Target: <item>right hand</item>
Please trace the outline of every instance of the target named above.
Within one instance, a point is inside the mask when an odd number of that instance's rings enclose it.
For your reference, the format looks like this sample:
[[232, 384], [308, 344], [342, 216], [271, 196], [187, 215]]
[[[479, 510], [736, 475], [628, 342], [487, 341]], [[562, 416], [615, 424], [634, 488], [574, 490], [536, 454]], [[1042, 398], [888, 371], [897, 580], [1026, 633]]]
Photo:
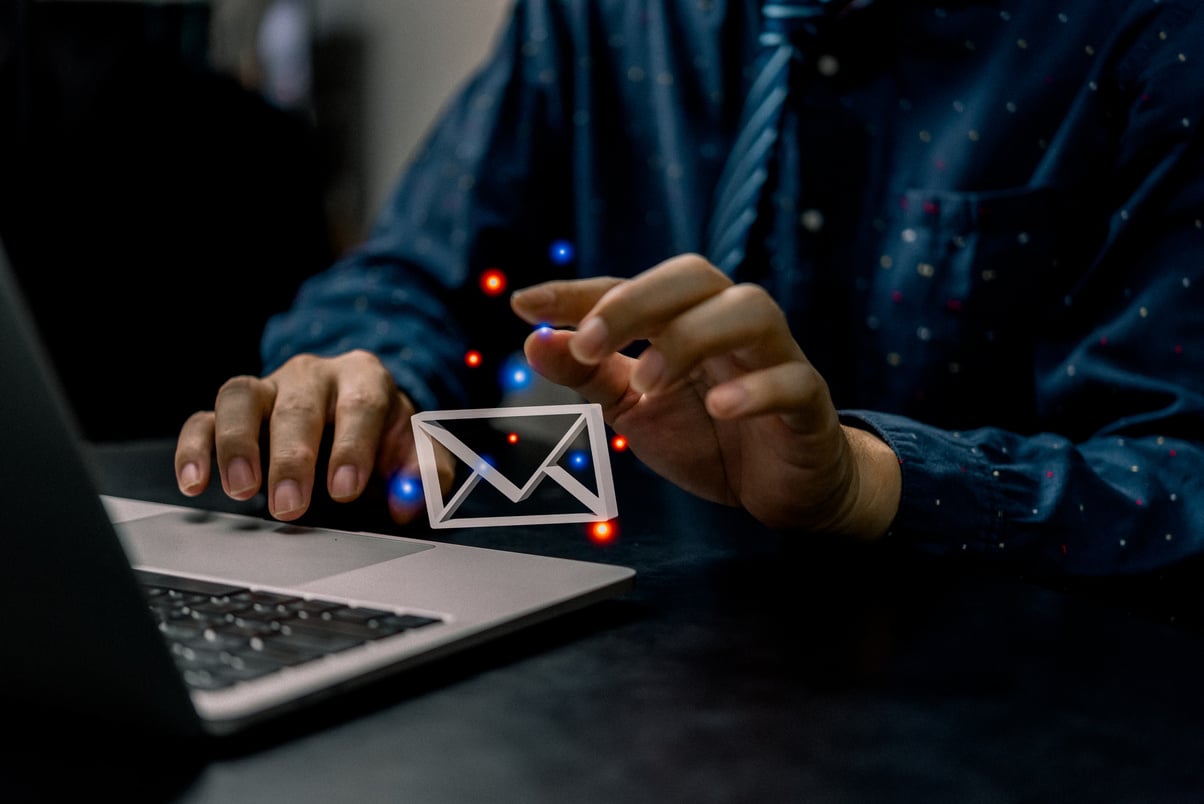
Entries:
[[[325, 426], [334, 423], [326, 486], [332, 499], [349, 503], [361, 495], [375, 471], [387, 480], [399, 472], [419, 477], [410, 419], [416, 409], [375, 355], [365, 351], [353, 351], [331, 358], [300, 354], [266, 377], [239, 376], [224, 383], [217, 396], [214, 410], [194, 413], [181, 428], [175, 458], [176, 481], [184, 495], [196, 496], [209, 486], [214, 448], [223, 491], [233, 499], [246, 500], [258, 493], [262, 484], [260, 434], [265, 423], [269, 429], [267, 493], [269, 513], [284, 522], [298, 518], [308, 509], [313, 493], [319, 449]], [[422, 498], [408, 503], [389, 494], [390, 514], [400, 523], [409, 522], [424, 508]], [[437, 450], [441, 484], [446, 490], [452, 481], [454, 468], [450, 454]]]

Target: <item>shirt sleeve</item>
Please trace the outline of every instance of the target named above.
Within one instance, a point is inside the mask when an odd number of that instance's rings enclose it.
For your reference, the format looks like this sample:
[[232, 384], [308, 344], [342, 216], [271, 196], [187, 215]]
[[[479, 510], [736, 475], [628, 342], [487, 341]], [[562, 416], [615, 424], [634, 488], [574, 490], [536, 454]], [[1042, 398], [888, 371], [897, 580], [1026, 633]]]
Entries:
[[[1031, 325], [1040, 329], [1035, 342], [1033, 383], [1038, 419], [1034, 433], [989, 428], [953, 432], [900, 416], [867, 411], [846, 411], [846, 421], [874, 431], [894, 448], [902, 467], [902, 502], [891, 536], [936, 553], [974, 553], [1042, 575], [1123, 575], [1172, 566], [1204, 553], [1204, 316], [1204, 117], [1204, 68], [1191, 62], [1166, 34], [1167, 46], [1131, 55], [1118, 69], [1125, 100], [1109, 182], [1115, 200], [1096, 258], [1066, 295], [1060, 313]], [[1193, 12], [1183, 31], [1200, 30], [1200, 13]]]
[[[299, 352], [330, 356], [359, 348], [376, 353], [419, 409], [465, 404], [469, 399], [486, 405], [498, 397], [497, 372], [521, 345], [527, 329], [507, 307], [508, 290], [538, 280], [548, 267], [547, 243], [557, 235], [568, 236], [564, 184], [564, 148], [556, 132], [564, 128], [557, 65], [561, 54], [544, 32], [551, 23], [541, 2], [516, 2], [511, 19], [489, 58], [448, 105], [383, 209], [364, 243], [329, 269], [303, 284], [291, 308], [268, 322], [260, 346], [266, 372], [272, 371]], [[478, 277], [491, 268], [502, 272], [508, 284], [503, 293], [483, 294]], [[478, 351], [482, 361], [470, 370], [464, 361], [468, 350]]]

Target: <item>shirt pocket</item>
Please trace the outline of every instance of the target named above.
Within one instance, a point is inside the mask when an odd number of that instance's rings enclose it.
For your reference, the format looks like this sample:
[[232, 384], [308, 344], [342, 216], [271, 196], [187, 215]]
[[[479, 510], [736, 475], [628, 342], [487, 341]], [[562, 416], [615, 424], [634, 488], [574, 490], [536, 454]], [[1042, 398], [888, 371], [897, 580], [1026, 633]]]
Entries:
[[877, 265], [865, 287], [868, 294], [866, 323], [873, 351], [864, 363], [863, 388], [899, 411], [945, 421], [966, 419], [968, 404], [984, 419], [1004, 409], [1015, 412], [1018, 402], [1032, 408], [1032, 352], [1034, 337], [1047, 320], [1052, 304], [1060, 295], [1062, 261], [1060, 231], [1067, 212], [1057, 192], [1044, 189], [1023, 189], [986, 192], [959, 192], [913, 189], [903, 193], [884, 228]]

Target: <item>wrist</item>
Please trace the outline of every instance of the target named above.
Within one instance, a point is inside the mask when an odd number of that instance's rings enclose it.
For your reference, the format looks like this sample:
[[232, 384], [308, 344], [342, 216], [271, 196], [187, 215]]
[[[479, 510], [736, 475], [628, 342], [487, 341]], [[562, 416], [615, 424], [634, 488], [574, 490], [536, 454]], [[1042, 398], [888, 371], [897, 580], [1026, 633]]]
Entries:
[[840, 531], [850, 536], [867, 541], [877, 540], [886, 534], [897, 515], [902, 492], [902, 473], [898, 457], [888, 444], [870, 432], [846, 425], [841, 426], [850, 449], [855, 469], [850, 495], [849, 515]]

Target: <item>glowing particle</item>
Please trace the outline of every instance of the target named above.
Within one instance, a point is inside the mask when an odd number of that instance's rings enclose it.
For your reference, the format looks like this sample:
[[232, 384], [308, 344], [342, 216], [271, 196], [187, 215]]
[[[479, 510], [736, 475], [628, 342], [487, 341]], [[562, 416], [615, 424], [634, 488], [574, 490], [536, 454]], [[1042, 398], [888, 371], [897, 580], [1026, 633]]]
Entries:
[[572, 244], [566, 240], [557, 240], [552, 243], [549, 250], [549, 255], [552, 262], [558, 265], [567, 265], [573, 261], [575, 254], [575, 250]]
[[517, 433], [512, 432], [508, 434], [507, 439], [508, 443], [513, 444], [517, 444], [519, 440], [519, 437]]
[[588, 455], [583, 451], [576, 451], [570, 454], [569, 460], [570, 466], [574, 469], [578, 470], [586, 468], [589, 463]]
[[470, 350], [465, 355], [465, 364], [470, 367], [478, 367], [482, 361], [482, 355], [477, 350]]
[[625, 436], [617, 435], [612, 438], [611, 443], [612, 448], [616, 451], [622, 451], [626, 450], [628, 445]]
[[617, 533], [617, 529], [612, 521], [605, 521], [595, 523], [590, 527], [589, 534], [592, 541], [597, 544], [606, 544], [613, 541]]
[[480, 286], [482, 290], [486, 295], [495, 296], [499, 295], [505, 291], [507, 282], [505, 275], [500, 269], [492, 268], [482, 272], [480, 279]]
[[503, 364], [500, 374], [499, 380], [503, 390], [514, 391], [523, 389], [530, 385], [532, 376], [530, 368], [520, 356], [514, 355]]
[[396, 500], [407, 503], [412, 503], [422, 498], [422, 488], [419, 479], [413, 476], [400, 472], [392, 477], [389, 484], [389, 492], [391, 497]]

